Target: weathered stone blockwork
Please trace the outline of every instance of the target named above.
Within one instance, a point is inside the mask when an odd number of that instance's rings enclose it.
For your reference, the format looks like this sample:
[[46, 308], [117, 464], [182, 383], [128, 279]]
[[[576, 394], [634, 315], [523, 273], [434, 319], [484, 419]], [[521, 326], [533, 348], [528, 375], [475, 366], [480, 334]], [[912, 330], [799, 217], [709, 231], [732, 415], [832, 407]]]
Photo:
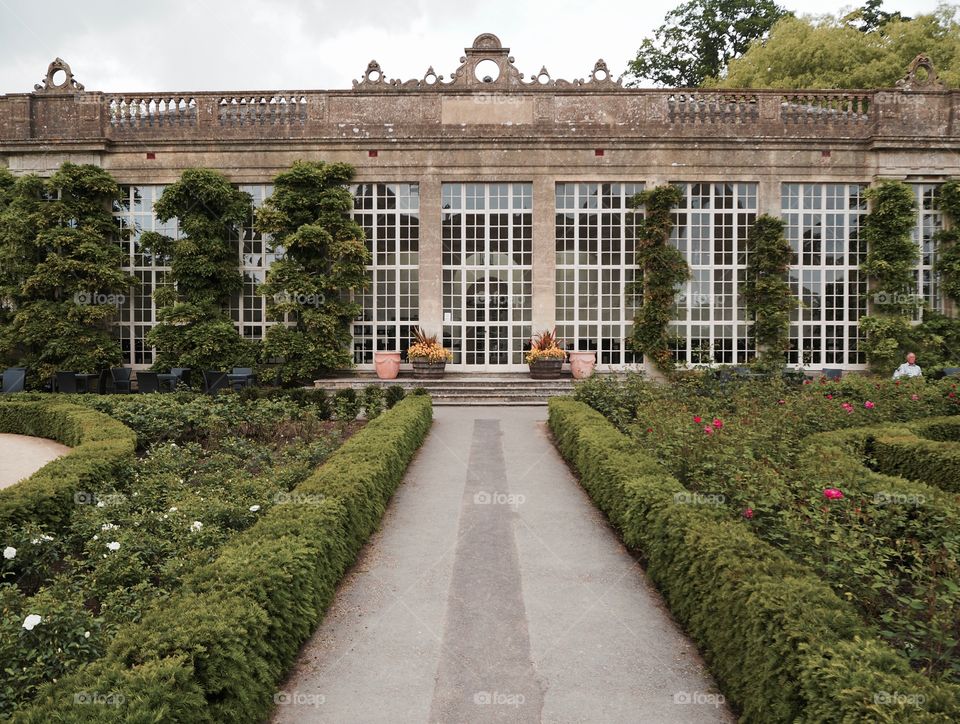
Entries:
[[[239, 184], [263, 184], [299, 158], [353, 163], [360, 183], [414, 183], [419, 185], [420, 323], [436, 329], [443, 323], [441, 272], [441, 188], [443, 184], [524, 182], [533, 185], [532, 329], [555, 324], [556, 264], [555, 190], [559, 182], [641, 182], [648, 187], [665, 182], [756, 183], [758, 213], [782, 214], [781, 184], [868, 184], [882, 177], [931, 184], [960, 174], [960, 92], [941, 88], [933, 74], [924, 86], [910, 76], [896, 89], [833, 92], [757, 90], [741, 91], [634, 89], [622, 87], [600, 60], [586, 81], [553, 80], [545, 70], [526, 80], [495, 36], [484, 34], [476, 39], [449, 81], [429, 69], [422, 80], [388, 81], [375, 60], [351, 90], [305, 91], [110, 93], [85, 90], [59, 58], [34, 92], [0, 96], [0, 161], [16, 172], [50, 172], [65, 160], [99, 163], [124, 184], [170, 184], [186, 167], [205, 166], [220, 169]], [[493, 61], [490, 81], [474, 71]], [[57, 86], [55, 71], [63, 71], [67, 78]]]

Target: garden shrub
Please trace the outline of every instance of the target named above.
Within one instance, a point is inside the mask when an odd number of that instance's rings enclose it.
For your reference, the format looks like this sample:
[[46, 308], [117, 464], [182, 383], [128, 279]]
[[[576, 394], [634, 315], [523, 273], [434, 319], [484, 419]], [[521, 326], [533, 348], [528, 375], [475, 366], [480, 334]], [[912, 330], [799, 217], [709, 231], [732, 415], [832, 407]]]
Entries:
[[[280, 504], [273, 506], [259, 521], [226, 544], [214, 560], [189, 574], [182, 589], [147, 612], [141, 622], [127, 625], [112, 642], [104, 657], [44, 688], [33, 705], [17, 713], [12, 721], [41, 723], [67, 718], [92, 721], [123, 720], [189, 722], [262, 721], [269, 715], [277, 685], [331, 600], [336, 585], [378, 523], [410, 460], [428, 432], [432, 416], [429, 398], [417, 397], [402, 402], [361, 429]], [[100, 720], [90, 707], [75, 707], [75, 693], [92, 690], [120, 693], [126, 702]], [[151, 686], [143, 671], [163, 671], [163, 686]]]
[[[922, 482], [953, 493], [960, 493], [960, 442], [927, 439], [918, 435], [920, 431], [915, 425], [910, 428], [886, 433], [879, 431], [871, 437], [870, 453], [875, 469], [884, 473]], [[947, 418], [925, 421], [921, 429], [931, 435], [950, 436], [955, 440], [960, 428], [960, 420]]]
[[345, 422], [354, 420], [360, 413], [362, 403], [362, 399], [357, 395], [356, 390], [348, 388], [339, 390], [333, 395], [333, 409], [335, 418], [339, 421]]
[[365, 417], [369, 420], [376, 418], [383, 411], [386, 406], [386, 398], [384, 390], [379, 385], [371, 384], [366, 387], [363, 392], [363, 404]]
[[[733, 521], [720, 506], [686, 505], [688, 491], [636, 443], [617, 431], [603, 416], [575, 400], [550, 400], [550, 426], [562, 454], [579, 473], [582, 485], [622, 534], [625, 542], [644, 556], [651, 577], [661, 589], [671, 609], [703, 649], [717, 680], [746, 722], [795, 721], [857, 721], [872, 716], [875, 721], [949, 721], [960, 716], [960, 688], [934, 683], [911, 670], [907, 660], [879, 641], [876, 630], [863, 624], [855, 609], [839, 597], [809, 569], [757, 537], [744, 521]], [[919, 697], [876, 704], [885, 692], [909, 692]]]
[[406, 393], [403, 387], [397, 383], [386, 387], [385, 397], [387, 408], [389, 409], [393, 407], [405, 397]]
[[86, 502], [85, 493], [113, 479], [123, 467], [131, 461], [136, 447], [136, 434], [121, 423], [101, 413], [57, 401], [11, 401], [0, 402], [0, 432], [48, 438], [74, 448], [69, 454], [51, 462], [26, 479], [0, 491], [0, 532], [7, 527], [29, 523], [55, 529], [68, 519], [78, 503]]

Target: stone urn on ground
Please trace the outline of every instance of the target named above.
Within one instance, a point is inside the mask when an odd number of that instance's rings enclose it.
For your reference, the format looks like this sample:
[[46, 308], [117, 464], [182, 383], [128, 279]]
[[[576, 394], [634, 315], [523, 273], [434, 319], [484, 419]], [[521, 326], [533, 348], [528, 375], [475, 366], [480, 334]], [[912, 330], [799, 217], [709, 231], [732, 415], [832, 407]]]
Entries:
[[397, 351], [376, 351], [374, 354], [375, 367], [378, 378], [386, 380], [396, 379], [399, 373], [401, 358], [401, 353]]
[[413, 330], [413, 343], [406, 353], [412, 365], [414, 379], [439, 379], [443, 377], [446, 364], [452, 360], [453, 356], [451, 352], [443, 347], [438, 340], [437, 335], [428, 335], [418, 327]]
[[566, 353], [562, 348], [553, 330], [545, 330], [534, 336], [531, 340], [530, 350], [526, 353], [526, 361], [529, 367], [532, 379], [542, 380], [547, 379], [560, 379], [563, 363], [566, 357]]
[[576, 379], [586, 379], [593, 375], [596, 364], [596, 353], [592, 351], [570, 351], [568, 354], [572, 375]]

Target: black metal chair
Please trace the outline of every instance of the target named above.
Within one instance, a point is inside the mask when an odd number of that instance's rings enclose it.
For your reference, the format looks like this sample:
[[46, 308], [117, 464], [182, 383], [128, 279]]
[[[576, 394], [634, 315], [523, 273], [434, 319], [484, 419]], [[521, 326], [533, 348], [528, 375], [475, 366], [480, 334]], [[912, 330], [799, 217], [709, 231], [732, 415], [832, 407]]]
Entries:
[[842, 369], [836, 368], [822, 368], [821, 374], [828, 380], [833, 381], [837, 381], [841, 380], [842, 376]]
[[156, 393], [160, 391], [159, 379], [157, 372], [142, 371], [138, 371], [136, 379], [137, 381], [137, 389], [138, 393], [146, 394], [151, 393]]
[[191, 368], [172, 368], [169, 372], [177, 378], [174, 385], [174, 391], [182, 385], [188, 388], [191, 386]]
[[253, 384], [254, 378], [254, 373], [252, 368], [248, 368], [234, 367], [228, 376], [232, 388], [237, 391], [249, 385]]
[[111, 373], [109, 369], [104, 369], [100, 371], [97, 386], [96, 393], [102, 395], [108, 392], [112, 379]]
[[213, 370], [207, 370], [203, 372], [204, 382], [204, 394], [215, 395], [220, 391], [229, 386], [228, 376], [226, 372]]
[[55, 372], [54, 389], [55, 392], [70, 394], [78, 393], [77, 382], [77, 377], [75, 372], [69, 371], [59, 371]]
[[111, 368], [110, 372], [113, 384], [113, 390], [115, 393], [128, 394], [132, 392], [131, 379], [132, 369], [123, 367], [121, 368]]
[[26, 378], [26, 369], [19, 367], [5, 369], [2, 375], [2, 388], [0, 391], [4, 394], [11, 394], [24, 391]]

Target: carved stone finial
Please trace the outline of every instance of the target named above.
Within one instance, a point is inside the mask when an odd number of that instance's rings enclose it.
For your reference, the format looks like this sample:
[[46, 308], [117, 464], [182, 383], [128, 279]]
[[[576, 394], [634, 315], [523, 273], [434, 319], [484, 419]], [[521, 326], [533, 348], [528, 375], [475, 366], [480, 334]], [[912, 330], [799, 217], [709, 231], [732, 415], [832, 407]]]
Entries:
[[[35, 92], [61, 93], [66, 92], [75, 92], [84, 90], [84, 86], [75, 80], [74, 76], [68, 63], [67, 63], [59, 57], [49, 64], [46, 76], [42, 84], [36, 84], [34, 87]], [[63, 72], [63, 80], [59, 83], [55, 82], [56, 75], [60, 72]]]
[[906, 74], [903, 79], [897, 81], [896, 86], [905, 90], [938, 90], [944, 87], [943, 83], [939, 79], [931, 59], [925, 54], [919, 54], [911, 63]]

